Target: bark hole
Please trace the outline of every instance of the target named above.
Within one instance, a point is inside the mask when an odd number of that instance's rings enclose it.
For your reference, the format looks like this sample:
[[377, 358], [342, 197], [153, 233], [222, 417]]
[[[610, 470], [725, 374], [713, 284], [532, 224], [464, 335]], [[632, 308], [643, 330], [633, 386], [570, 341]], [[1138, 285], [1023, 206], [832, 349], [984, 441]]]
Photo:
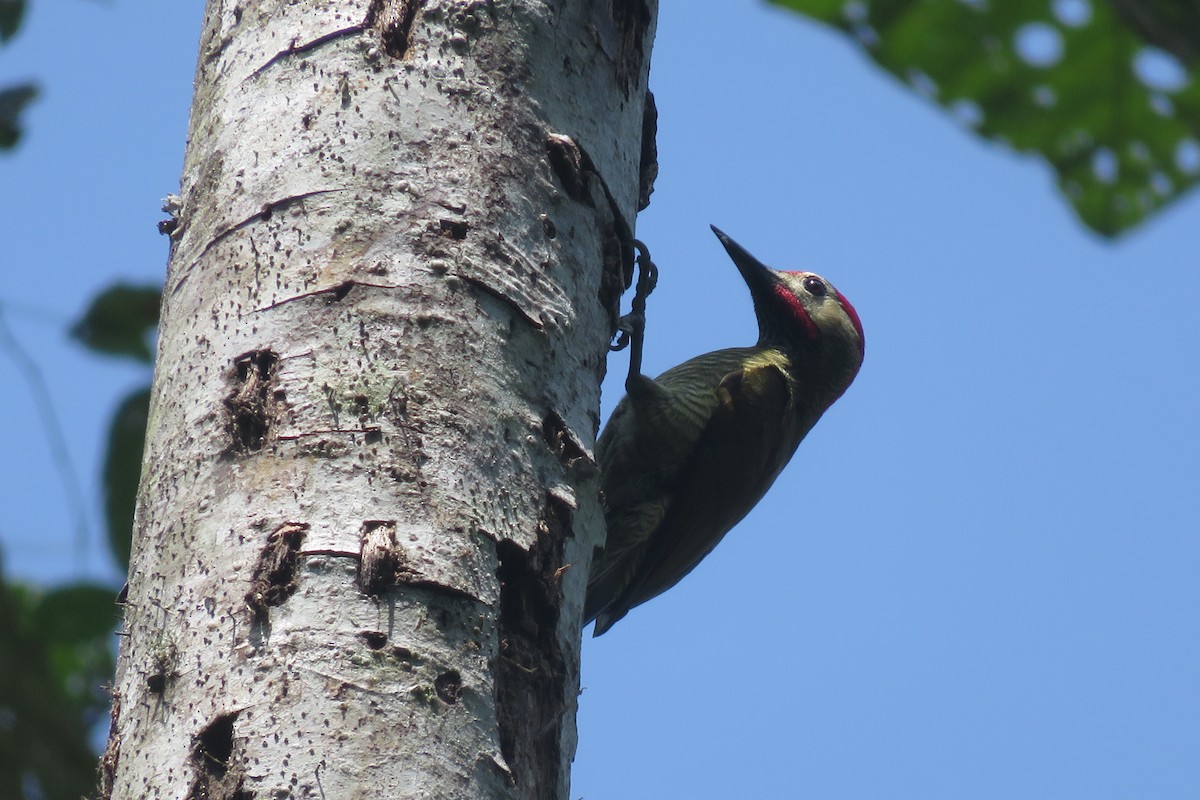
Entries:
[[297, 588], [296, 571], [299, 559], [299, 549], [309, 527], [308, 523], [285, 522], [276, 528], [269, 536], [253, 572], [250, 591], [246, 594], [246, 600], [254, 612], [255, 622], [263, 624], [266, 620], [269, 607], [281, 605]]
[[386, 633], [379, 631], [362, 631], [359, 635], [370, 649], [375, 650], [382, 649], [387, 642], [388, 638]]
[[498, 566], [497, 575], [500, 586], [500, 652], [496, 673], [496, 700], [501, 751], [524, 798], [554, 798], [556, 794], [556, 773], [560, 755], [560, 735], [565, 708], [567, 669], [556, 632], [562, 599], [561, 584], [563, 542], [571, 526], [569, 507], [550, 497], [538, 530], [536, 543], [528, 552], [507, 539], [497, 543]]
[[380, 34], [384, 51], [393, 58], [402, 59], [407, 55], [412, 43], [412, 35], [416, 18], [422, 4], [419, 0], [400, 0], [390, 3], [380, 0], [384, 9], [380, 17]]
[[369, 520], [363, 523], [359, 565], [357, 577], [360, 586], [365, 593], [372, 596], [377, 596], [394, 587], [401, 567], [401, 555], [396, 538], [396, 521]]
[[221, 714], [201, 731], [194, 743], [193, 757], [198, 766], [202, 767], [203, 771], [218, 778], [224, 777], [227, 773], [234, 742], [234, 724], [237, 713]]
[[466, 221], [445, 219], [444, 218], [439, 220], [440, 231], [442, 236], [456, 240], [466, 240], [469, 229], [469, 225]]
[[272, 390], [273, 371], [279, 357], [269, 349], [247, 353], [235, 359], [236, 385], [224, 402], [230, 416], [228, 425], [232, 439], [231, 450], [235, 452], [251, 452], [261, 450], [266, 439], [270, 426], [275, 394]]
[[235, 744], [234, 725], [239, 712], [232, 712], [215, 717], [193, 740], [192, 759], [196, 774], [188, 795], [188, 800], [251, 800], [254, 795], [244, 789], [244, 775], [240, 764], [235, 765], [233, 757]]
[[455, 670], [450, 670], [439, 675], [435, 680], [435, 690], [439, 698], [450, 706], [457, 703], [462, 693], [462, 679], [460, 673]]

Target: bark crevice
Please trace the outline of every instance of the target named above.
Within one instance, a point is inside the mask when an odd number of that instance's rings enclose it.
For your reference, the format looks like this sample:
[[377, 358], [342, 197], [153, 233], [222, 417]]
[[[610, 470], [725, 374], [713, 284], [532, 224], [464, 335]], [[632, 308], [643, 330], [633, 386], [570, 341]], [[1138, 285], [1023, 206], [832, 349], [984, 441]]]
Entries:
[[101, 756], [98, 769], [97, 800], [111, 800], [115, 779], [119, 765], [122, 739], [119, 726], [121, 710], [121, 695], [113, 690], [110, 717], [110, 729], [105, 749]]
[[284, 50], [280, 51], [250, 74], [250, 78], [256, 78], [274, 65], [285, 59], [312, 51], [319, 47], [349, 35], [361, 34], [367, 27], [363, 24], [357, 24], [333, 31], [302, 43], [293, 42]]
[[417, 0], [381, 0], [371, 8], [372, 23], [378, 24], [380, 37], [384, 52], [394, 58], [403, 60], [409, 53], [413, 38], [413, 31], [418, 14], [423, 4]]
[[557, 630], [561, 601], [561, 577], [567, 566], [563, 564], [563, 543], [571, 534], [571, 509], [558, 498], [549, 495], [534, 546], [527, 551], [508, 539], [497, 542], [498, 578], [500, 585], [500, 652], [496, 672], [496, 704], [501, 752], [515, 781], [521, 798], [556, 798], [558, 789], [557, 765], [560, 755], [565, 689], [568, 673]]

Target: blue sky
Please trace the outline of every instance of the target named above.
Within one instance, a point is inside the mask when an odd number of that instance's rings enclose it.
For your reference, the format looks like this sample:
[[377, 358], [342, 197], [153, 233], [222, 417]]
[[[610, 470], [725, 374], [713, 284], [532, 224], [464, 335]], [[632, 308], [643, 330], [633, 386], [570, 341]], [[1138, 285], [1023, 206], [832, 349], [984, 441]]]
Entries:
[[[756, 3], [664, 0], [651, 80], [660, 111], [658, 188], [638, 227], [662, 271], [650, 303], [645, 368], [651, 375], [705, 350], [753, 342], [755, 326], [747, 292], [707, 226], [714, 222], [770, 265], [821, 272], [855, 302], [867, 333], [867, 358], [857, 382], [811, 434], [769, 495], [692, 575], [585, 646], [573, 798], [803, 797], [824, 800], [1196, 797], [1200, 790], [1200, 490], [1200, 475], [1199, 198], [1193, 195], [1113, 245], [1078, 225], [1043, 164], [978, 140], [873, 67], [839, 36]], [[0, 532], [7, 574], [46, 581], [112, 575], [97, 534], [102, 430], [118, 399], [145, 378], [137, 366], [86, 356], [65, 338], [66, 323], [113, 279], [160, 280], [167, 246], [154, 230], [160, 197], [178, 187], [201, 6], [198, 1], [38, 2], [18, 40], [0, 52], [0, 82], [34, 76], [44, 87], [22, 149], [0, 159], [0, 272], [7, 320], [46, 376], [93, 514], [90, 557], [76, 559], [62, 493], [31, 399], [9, 358], [0, 357], [0, 395], [10, 456], [0, 464]], [[626, 361], [611, 361], [604, 412], [617, 400]]]

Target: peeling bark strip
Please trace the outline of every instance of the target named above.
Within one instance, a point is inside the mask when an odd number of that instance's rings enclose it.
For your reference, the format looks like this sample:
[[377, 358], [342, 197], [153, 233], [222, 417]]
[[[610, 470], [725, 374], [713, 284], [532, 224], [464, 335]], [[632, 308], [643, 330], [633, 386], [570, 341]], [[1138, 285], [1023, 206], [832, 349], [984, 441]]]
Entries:
[[250, 800], [254, 795], [244, 790], [244, 768], [240, 761], [234, 759], [235, 742], [234, 727], [239, 712], [230, 712], [216, 717], [194, 738], [192, 752], [192, 763], [195, 773], [187, 800]]
[[252, 578], [250, 591], [246, 595], [246, 601], [253, 611], [256, 620], [264, 620], [269, 607], [281, 605], [297, 589], [296, 572], [299, 548], [310, 526], [306, 523], [286, 522], [278, 526], [269, 536], [262, 550]]
[[589, 177], [595, 170], [583, 150], [568, 136], [552, 133], [546, 136], [546, 148], [548, 161], [558, 179], [571, 199], [594, 208], [594, 204], [588, 184]]
[[644, 63], [643, 50], [647, 28], [651, 23], [652, 15], [646, 0], [611, 0], [611, 14], [619, 35], [619, 54], [616, 59], [617, 67], [617, 78], [628, 98], [631, 89], [637, 82], [636, 65]]
[[639, 164], [639, 187], [638, 210], [644, 210], [649, 204], [659, 170], [657, 158], [657, 128], [658, 116], [656, 104], [652, 92], [646, 91], [642, 125], [641, 154]]
[[571, 511], [559, 499], [549, 495], [534, 547], [527, 552], [508, 540], [497, 543], [499, 563], [497, 574], [500, 584], [500, 654], [497, 666], [496, 699], [501, 749], [523, 799], [550, 800], [558, 795], [553, 765], [559, 762], [561, 728], [566, 708], [563, 701], [567, 672], [564, 656], [556, 636], [562, 592], [561, 579], [564, 569], [562, 544], [571, 534]]
[[[621, 294], [631, 286], [634, 272], [634, 255], [632, 232], [619, 211], [619, 205], [587, 152], [572, 137], [550, 132], [545, 138], [546, 158], [553, 172], [571, 199], [601, 213], [610, 214], [612, 224], [604, 227], [604, 238], [602, 242], [602, 280], [598, 294], [601, 304], [609, 313], [614, 333], [617, 324]], [[639, 157], [639, 199], [644, 192], [647, 205], [649, 188], [643, 184], [654, 179], [649, 173], [657, 174], [657, 162], [652, 166], [646, 163], [647, 153], [643, 150]], [[643, 109], [642, 126], [643, 137], [646, 131], [647, 115], [653, 108], [653, 101], [649, 100], [650, 105]], [[655, 130], [657, 117], [655, 109], [653, 120]], [[641, 141], [644, 149], [644, 137]]]
[[97, 800], [110, 800], [120, 759], [121, 737], [118, 724], [120, 720], [121, 710], [121, 697], [119, 693], [113, 692], [110, 714], [110, 729], [105, 749], [100, 758], [98, 774]]
[[258, 451], [262, 448], [272, 423], [271, 408], [273, 399], [271, 395], [272, 373], [279, 357], [269, 349], [244, 354], [234, 360], [236, 385], [224, 403], [230, 414], [229, 427], [233, 442], [230, 449], [235, 452]]
[[362, 590], [369, 595], [380, 595], [395, 586], [401, 563], [402, 553], [399, 549], [396, 538], [396, 521], [368, 521], [363, 524], [360, 556], [357, 577]]

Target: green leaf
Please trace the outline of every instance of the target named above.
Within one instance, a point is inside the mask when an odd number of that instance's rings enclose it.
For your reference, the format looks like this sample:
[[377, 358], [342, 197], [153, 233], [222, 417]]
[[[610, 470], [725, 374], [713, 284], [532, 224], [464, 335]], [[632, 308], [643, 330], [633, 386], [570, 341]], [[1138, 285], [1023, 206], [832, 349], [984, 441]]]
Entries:
[[[1055, 171], [1060, 188], [1084, 223], [1107, 237], [1134, 227], [1200, 182], [1200, 85], [1196, 67], [1147, 42], [1147, 26], [1132, 26], [1106, 2], [1077, 0], [771, 0], [842, 30], [881, 66], [946, 109], [967, 127], [1017, 150], [1041, 155]], [[1150, 41], [1179, 53], [1189, 52], [1157, 36]], [[1190, 36], [1199, 47], [1199, 31]]]
[[31, 82], [0, 89], [0, 150], [13, 148], [19, 141], [22, 133], [21, 116], [25, 109], [37, 96], [38, 90]]
[[[89, 745], [88, 733], [109, 704], [100, 684], [111, 674], [111, 651], [108, 640], [113, 619], [112, 591], [92, 587], [71, 587], [43, 595], [24, 586], [6, 584], [0, 577], [0, 798], [40, 796], [52, 800], [74, 800], [94, 789], [96, 757]], [[101, 630], [100, 609], [106, 610], [108, 628]]]
[[0, 43], [7, 41], [13, 37], [22, 23], [26, 7], [25, 0], [0, 0]]
[[71, 647], [98, 641], [106, 642], [116, 626], [119, 616], [113, 587], [80, 583], [54, 589], [44, 594], [33, 609], [31, 624], [47, 642], [53, 645]]
[[131, 540], [137, 490], [140, 476], [151, 389], [147, 386], [132, 393], [123, 400], [115, 413], [110, 427], [103, 471], [105, 514], [111, 552], [123, 568], [127, 569], [131, 550]]
[[129, 356], [150, 364], [153, 357], [149, 342], [151, 334], [157, 328], [161, 291], [158, 286], [133, 286], [119, 283], [108, 288], [95, 298], [83, 316], [71, 329], [71, 335], [90, 349], [103, 353]]

